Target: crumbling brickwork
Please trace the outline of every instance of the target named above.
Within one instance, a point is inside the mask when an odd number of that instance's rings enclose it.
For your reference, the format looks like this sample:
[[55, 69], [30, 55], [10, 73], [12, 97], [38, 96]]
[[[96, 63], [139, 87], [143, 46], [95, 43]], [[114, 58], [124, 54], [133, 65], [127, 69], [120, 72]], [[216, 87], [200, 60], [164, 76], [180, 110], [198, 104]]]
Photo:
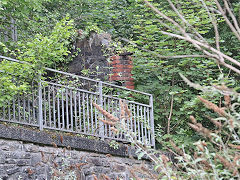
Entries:
[[109, 76], [109, 80], [112, 81], [117, 81], [121, 83], [121, 85], [126, 87], [130, 89], [134, 89], [134, 80], [132, 77], [132, 73], [133, 64], [132, 59], [130, 56], [120, 55], [115, 55], [117, 56], [112, 56], [112, 60], [110, 64], [112, 67], [112, 74]]

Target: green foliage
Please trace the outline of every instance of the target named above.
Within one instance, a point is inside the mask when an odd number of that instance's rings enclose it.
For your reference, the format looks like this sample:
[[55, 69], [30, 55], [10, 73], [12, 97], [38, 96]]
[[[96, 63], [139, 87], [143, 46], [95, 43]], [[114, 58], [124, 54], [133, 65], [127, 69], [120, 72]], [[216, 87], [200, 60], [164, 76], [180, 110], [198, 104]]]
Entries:
[[119, 149], [119, 143], [114, 140], [112, 140], [109, 142], [109, 146], [113, 148], [114, 149]]
[[42, 26], [42, 24], [45, 20], [45, 24], [47, 24], [46, 20], [48, 20], [41, 15], [44, 13], [44, 8], [43, 3], [48, 1], [50, 0], [1, 0], [0, 5], [0, 28], [6, 30], [8, 30], [6, 28], [10, 27], [11, 19], [11, 18], [15, 20], [16, 22], [18, 33], [18, 39], [29, 39], [31, 38], [38, 32], [44, 33], [49, 31], [42, 31], [46, 27]]
[[87, 29], [88, 26], [97, 26], [101, 29], [105, 31], [109, 32], [115, 36], [121, 36], [125, 37], [131, 34], [131, 30], [132, 22], [134, 14], [133, 15], [133, 11], [137, 10], [134, 7], [135, 2], [131, 1], [121, 0], [103, 0], [105, 1], [99, 0], [72, 0], [68, 1], [59, 0], [55, 0], [45, 3], [44, 5], [49, 13], [53, 19], [58, 19], [64, 17], [68, 12], [75, 21], [76, 29]]
[[[174, 141], [168, 139], [169, 145], [166, 146], [168, 150], [171, 150], [171, 153], [166, 153], [160, 152], [137, 140], [137, 135], [129, 129], [127, 123], [130, 117], [127, 115], [127, 111], [124, 104], [120, 102], [122, 111], [121, 112], [121, 119], [117, 122], [110, 118], [104, 122], [107, 124], [113, 123], [111, 129], [115, 132], [120, 133], [124, 133], [128, 139], [137, 149], [138, 160], [145, 156], [147, 156], [155, 165], [155, 170], [158, 174], [155, 179], [193, 179], [191, 180], [200, 179], [206, 180], [209, 179], [240, 179], [240, 174], [239, 170], [240, 164], [240, 141], [239, 137], [240, 131], [240, 116], [239, 112], [240, 102], [240, 94], [223, 84], [220, 86], [213, 85], [209, 86], [201, 86], [198, 84], [194, 84], [200, 90], [202, 90], [204, 95], [209, 97], [210, 94], [213, 97], [217, 95], [224, 98], [224, 108], [220, 107], [214, 103], [202, 97], [198, 97], [199, 101], [208, 109], [202, 114], [202, 118], [211, 123], [213, 128], [211, 130], [205, 126], [192, 116], [190, 118], [192, 123], [186, 123], [200, 136], [194, 142], [186, 140], [186, 142], [180, 145], [176, 145]], [[100, 113], [107, 117], [106, 113], [100, 106], [98, 109]], [[215, 116], [207, 116], [210, 111]], [[214, 102], [217, 99], [213, 99]]]
[[55, 67], [55, 68], [60, 65], [63, 66], [72, 59], [67, 57], [70, 52], [70, 46], [72, 39], [70, 38], [74, 38], [75, 32], [73, 28], [73, 20], [69, 20], [69, 16], [56, 23], [55, 27], [54, 27], [49, 36], [44, 36], [40, 34], [36, 34], [36, 36], [32, 40], [28, 42], [20, 41], [18, 44], [21, 53], [17, 55], [19, 60], [21, 60], [48, 67]]
[[[203, 98], [199, 98], [202, 104], [203, 104], [210, 109], [203, 114], [202, 117], [207, 116], [205, 120], [212, 124], [215, 127], [211, 130], [203, 125], [193, 117], [191, 117], [192, 122], [188, 123], [201, 137], [193, 143], [191, 141], [177, 146], [173, 141], [167, 147], [175, 152], [175, 158], [179, 161], [175, 165], [169, 158], [164, 155], [160, 156], [156, 162], [156, 166], [155, 170], [159, 172], [161, 179], [170, 179], [174, 178], [181, 179], [239, 179], [240, 176], [239, 171], [239, 147], [240, 143], [239, 138], [239, 129], [240, 125], [239, 112], [239, 99], [240, 95], [234, 90], [223, 85], [216, 88], [216, 86], [205, 87], [204, 94], [210, 95], [208, 94], [223, 96], [225, 105], [224, 110], [213, 103]], [[143, 152], [150, 157], [153, 151], [142, 148], [139, 150], [140, 156]], [[208, 115], [209, 111], [214, 112], [215, 116], [210, 118]]]
[[22, 64], [13, 62], [5, 61], [1, 61], [0, 71], [0, 83], [1, 81], [0, 90], [0, 106], [3, 106], [8, 101], [15, 95], [24, 93], [31, 88], [38, 82], [40, 77], [39, 75], [44, 73], [42, 67], [52, 67], [56, 68], [63, 65], [67, 63], [71, 60], [71, 56], [68, 56], [70, 52], [69, 46], [73, 37], [75, 33], [73, 26], [73, 21], [66, 17], [57, 23], [49, 36], [45, 36], [38, 34], [30, 41], [19, 41], [14, 45], [15, 49], [13, 52], [11, 49], [13, 47], [8, 48], [4, 43], [1, 43], [1, 47], [4, 52], [7, 56], [9, 54], [15, 56], [19, 60], [30, 63], [32, 65], [26, 64]]
[[[172, 56], [197, 54], [202, 55], [201, 51], [195, 49], [193, 45], [183, 40], [172, 38], [162, 34], [160, 30], [171, 32], [174, 30], [167, 30], [163, 23], [175, 29], [172, 24], [166, 22], [158, 15], [139, 1], [134, 7], [139, 11], [134, 16], [133, 35], [127, 37], [134, 43], [127, 47], [129, 51], [134, 52], [134, 69], [135, 87], [139, 90], [154, 94], [154, 119], [161, 133], [157, 132], [160, 143], [164, 143], [169, 136], [163, 136], [167, 131], [167, 124], [171, 109], [171, 102], [173, 97], [173, 108], [171, 116], [170, 132], [179, 144], [184, 143], [184, 135], [192, 138], [198, 138], [193, 131], [185, 126], [188, 119], [189, 115], [193, 114], [198, 117], [200, 122], [206, 125], [213, 126], [205, 123], [205, 119], [200, 115], [207, 110], [204, 106], [198, 107], [199, 103], [196, 103], [196, 95], [200, 93], [199, 91], [187, 86], [178, 74], [181, 73], [185, 75], [195, 82], [205, 85], [209, 85], [218, 81], [221, 73], [218, 66], [212, 59], [200, 58], [169, 58]], [[188, 1], [182, 0], [180, 1], [173, 1], [188, 22], [206, 39], [209, 44], [215, 46], [214, 32], [212, 23], [208, 16], [206, 11], [202, 6], [200, 1]], [[221, 51], [232, 56], [239, 60], [239, 42], [229, 31], [229, 29], [219, 16], [218, 21], [221, 37], [220, 41]], [[166, 1], [153, 1], [152, 2], [160, 11], [180, 24], [185, 24], [177, 16], [175, 12], [171, 9]], [[221, 67], [221, 71], [227, 76], [229, 72], [226, 68]], [[235, 79], [236, 77], [230, 70], [229, 79]], [[186, 26], [186, 32], [192, 33], [192, 27]], [[204, 1], [209, 5], [214, 6], [214, 2]], [[159, 58], [159, 56], [168, 56], [168, 58]]]
[[20, 94], [23, 92], [28, 90], [29, 85], [27, 80], [35, 78], [34, 77], [34, 72], [31, 66], [24, 64], [15, 63], [7, 61], [3, 61], [1, 62], [0, 71], [0, 107], [7, 103], [7, 101], [10, 101], [14, 95]]

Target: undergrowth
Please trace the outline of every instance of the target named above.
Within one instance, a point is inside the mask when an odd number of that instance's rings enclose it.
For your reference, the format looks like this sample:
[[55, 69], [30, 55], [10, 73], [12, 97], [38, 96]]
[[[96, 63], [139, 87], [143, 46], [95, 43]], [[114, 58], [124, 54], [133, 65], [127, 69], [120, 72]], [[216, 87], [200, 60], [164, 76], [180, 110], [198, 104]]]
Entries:
[[216, 117], [210, 117], [203, 114], [206, 120], [213, 124], [215, 128], [211, 130], [199, 123], [193, 115], [189, 117], [190, 121], [188, 124], [195, 132], [201, 135], [201, 139], [188, 146], [192, 148], [186, 149], [184, 145], [178, 146], [171, 140], [169, 140], [171, 146], [165, 147], [174, 154], [177, 162], [171, 161], [170, 158], [165, 155], [161, 154], [156, 150], [137, 140], [137, 134], [134, 133], [128, 130], [126, 121], [132, 116], [128, 108], [127, 104], [121, 101], [119, 102], [121, 106], [121, 117], [117, 118], [112, 115], [96, 104], [93, 105], [104, 115], [105, 119], [99, 119], [104, 123], [112, 126], [111, 130], [117, 134], [118, 133], [123, 132], [128, 138], [138, 149], [138, 157], [140, 158], [145, 155], [151, 159], [155, 165], [155, 170], [159, 175], [154, 179], [200, 179], [204, 180], [211, 179], [240, 179], [240, 146], [239, 131], [240, 123], [239, 121], [240, 117], [239, 108], [240, 94], [234, 90], [227, 87], [223, 84], [219, 86], [202, 87], [199, 85], [191, 83], [185, 79], [186, 82], [191, 85], [197, 87], [205, 93], [217, 93], [224, 97], [224, 107], [220, 107], [199, 95], [198, 98], [208, 109], [216, 114]]

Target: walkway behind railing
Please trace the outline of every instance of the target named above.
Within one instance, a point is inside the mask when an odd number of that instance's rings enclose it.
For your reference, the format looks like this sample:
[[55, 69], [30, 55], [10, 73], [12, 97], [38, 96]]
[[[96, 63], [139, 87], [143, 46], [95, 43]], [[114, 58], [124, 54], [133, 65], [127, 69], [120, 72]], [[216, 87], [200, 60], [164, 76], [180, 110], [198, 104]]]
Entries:
[[[13, 97], [6, 102], [4, 106], [0, 107], [0, 120], [3, 121], [10, 122], [39, 127], [41, 130], [46, 129], [50, 129], [86, 135], [96, 136], [103, 138], [108, 138], [120, 141], [128, 141], [126, 136], [121, 133], [117, 135], [110, 130], [110, 126], [102, 123], [98, 118], [103, 118], [102, 116], [92, 104], [93, 101], [101, 106], [116, 117], [120, 117], [120, 112], [119, 99], [125, 99], [132, 114], [131, 118], [127, 121], [128, 129], [136, 134], [138, 140], [151, 146], [155, 146], [154, 133], [153, 104], [153, 98], [151, 94], [129, 89], [104, 82], [48, 68], [45, 68], [46, 74], [41, 76], [36, 73], [35, 75], [31, 74], [31, 77], [23, 77], [20, 75], [11, 74], [12, 78], [12, 81], [19, 85], [21, 78], [25, 78], [31, 84], [31, 88], [28, 88], [27, 93], [14, 95]], [[0, 56], [1, 63], [8, 61], [15, 67], [20, 69], [22, 64], [28, 64], [17, 60], [2, 56]], [[0, 76], [9, 75], [10, 72], [0, 71]]]

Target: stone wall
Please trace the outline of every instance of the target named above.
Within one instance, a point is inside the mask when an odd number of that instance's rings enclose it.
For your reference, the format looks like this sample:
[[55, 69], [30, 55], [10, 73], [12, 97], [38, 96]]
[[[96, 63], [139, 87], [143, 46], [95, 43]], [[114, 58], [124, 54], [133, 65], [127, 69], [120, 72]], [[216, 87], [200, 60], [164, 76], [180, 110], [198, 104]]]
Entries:
[[0, 139], [0, 176], [2, 179], [15, 180], [19, 179], [28, 180], [28, 179], [39, 180], [53, 179], [53, 177], [60, 177], [63, 179], [67, 179], [66, 177], [76, 176], [78, 179], [83, 180], [107, 179], [108, 176], [110, 180], [119, 179], [128, 180], [135, 176], [146, 179], [153, 179], [147, 173], [141, 172], [141, 168], [147, 167], [151, 166], [149, 162], [136, 160], [135, 159], [113, 156], [109, 154], [100, 154], [88, 152], [66, 149], [68, 148], [57, 148], [46, 146], [41, 146], [30, 143], [25, 143], [21, 141]]
[[21, 179], [26, 180], [30, 179], [35, 180], [46, 180], [55, 179], [52, 177], [60, 177], [65, 180], [67, 176], [72, 176], [77, 177], [78, 180], [129, 180], [133, 177], [138, 177], [141, 179], [154, 179], [145, 169], [153, 169], [152, 164], [147, 160], [137, 160], [136, 157], [134, 148], [127, 144], [118, 144], [118, 149], [110, 144], [108, 139], [103, 140], [89, 136], [81, 137], [74, 134], [47, 130], [39, 131], [39, 128], [28, 127], [4, 123], [5, 124], [0, 124], [0, 180], [16, 180]]

